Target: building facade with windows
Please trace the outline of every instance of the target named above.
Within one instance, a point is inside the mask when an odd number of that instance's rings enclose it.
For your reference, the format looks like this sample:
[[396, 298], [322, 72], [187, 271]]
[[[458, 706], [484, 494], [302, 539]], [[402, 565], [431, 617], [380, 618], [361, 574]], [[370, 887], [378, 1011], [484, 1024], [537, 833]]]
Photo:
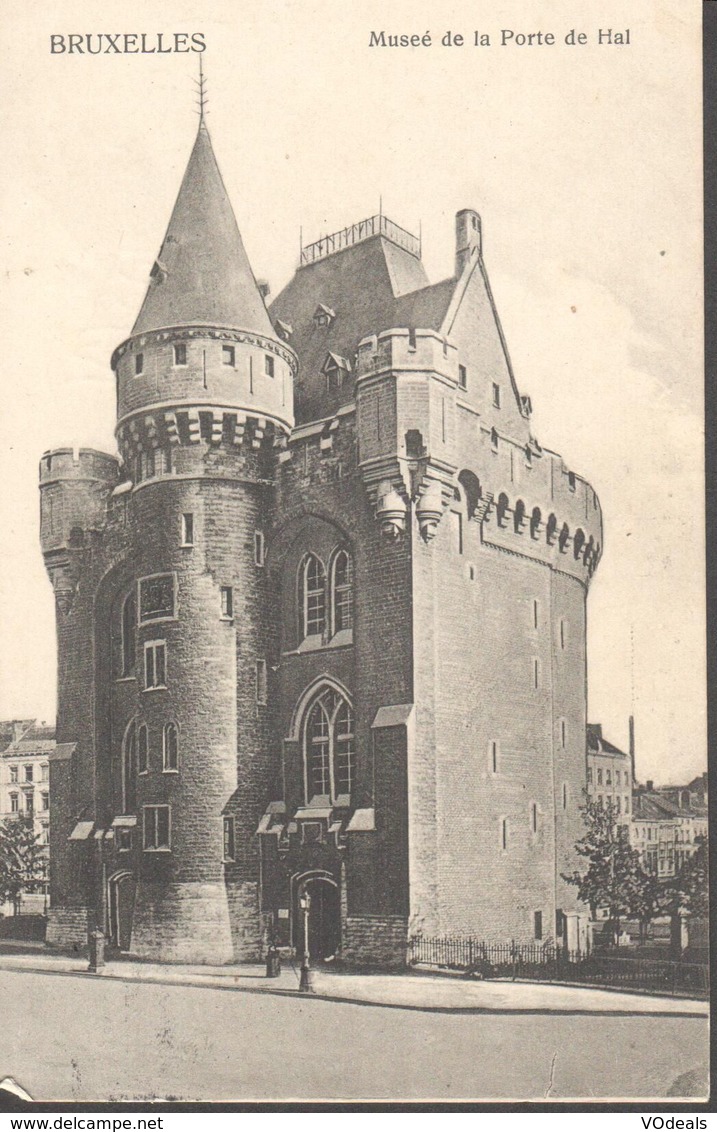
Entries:
[[640, 852], [645, 869], [661, 878], [677, 875], [684, 863], [697, 851], [700, 839], [707, 839], [708, 825], [706, 775], [686, 786], [655, 788], [651, 781], [636, 789], [633, 800], [634, 808], [631, 834], [633, 847]]
[[633, 779], [633, 755], [622, 751], [603, 736], [601, 724], [587, 724], [587, 791], [589, 799], [593, 802], [605, 806], [612, 805], [617, 825], [629, 827], [631, 822]]
[[[31, 818], [40, 848], [40, 869], [46, 879], [49, 867], [50, 784], [49, 772], [50, 760], [56, 748], [55, 729], [31, 720], [10, 722], [8, 737], [10, 741], [0, 753], [0, 821], [12, 820], [19, 817]], [[33, 885], [34, 892], [24, 897], [23, 906], [30, 910], [44, 910], [48, 882], [44, 880], [38, 892], [38, 885]]]
[[77, 942], [96, 919], [120, 947], [144, 956], [214, 962], [257, 957], [268, 938], [301, 948], [299, 901], [309, 896], [310, 950], [316, 956], [400, 964], [410, 934], [472, 933], [487, 940], [577, 938], [584, 913], [562, 875], [572, 870], [585, 782], [586, 595], [601, 552], [601, 511], [594, 490], [531, 432], [531, 401], [518, 390], [485, 269], [480, 218], [472, 209], [457, 213], [454, 275], [434, 285], [426, 278], [418, 239], [380, 214], [303, 248], [295, 275], [270, 306], [253, 276], [203, 121], [132, 334], [115, 349], [118, 457], [87, 449], [48, 451], [40, 463], [42, 545], [58, 608], [60, 757], [53, 762], [53, 903], [49, 939]]

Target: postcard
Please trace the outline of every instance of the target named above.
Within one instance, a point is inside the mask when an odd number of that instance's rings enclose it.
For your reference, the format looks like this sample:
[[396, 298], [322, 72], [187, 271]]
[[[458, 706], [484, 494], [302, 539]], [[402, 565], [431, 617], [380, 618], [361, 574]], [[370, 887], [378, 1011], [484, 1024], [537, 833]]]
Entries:
[[2, 31], [6, 245], [0, 316], [3, 347], [0, 741], [0, 1073], [35, 1101], [107, 1102], [696, 1101], [708, 1096], [707, 824], [702, 315], [701, 4], [675, 0], [406, 3], [270, 0], [260, 5], [67, 1], [59, 9], [9, 2]]

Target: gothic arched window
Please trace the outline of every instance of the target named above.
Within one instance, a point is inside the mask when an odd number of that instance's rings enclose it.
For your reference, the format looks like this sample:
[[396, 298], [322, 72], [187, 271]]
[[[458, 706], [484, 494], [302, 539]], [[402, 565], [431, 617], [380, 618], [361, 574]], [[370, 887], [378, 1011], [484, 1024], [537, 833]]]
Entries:
[[332, 633], [337, 633], [343, 630], [352, 630], [354, 617], [353, 610], [353, 565], [351, 556], [347, 549], [341, 548], [334, 556], [331, 566]]
[[300, 566], [299, 587], [299, 604], [302, 638], [324, 634], [326, 622], [326, 584], [324, 566], [314, 554], [308, 554]]
[[123, 601], [121, 617], [121, 675], [125, 677], [134, 674], [136, 652], [136, 634], [137, 612], [135, 587], [133, 587]]
[[122, 813], [129, 814], [136, 812], [137, 804], [136, 786], [137, 764], [137, 730], [133, 721], [126, 732], [123, 745], [122, 758]]
[[328, 796], [333, 803], [341, 795], [349, 795], [353, 788], [355, 747], [354, 740], [354, 719], [351, 704], [332, 687], [322, 689], [312, 703], [307, 711], [304, 733], [304, 752], [307, 801], [318, 795]]

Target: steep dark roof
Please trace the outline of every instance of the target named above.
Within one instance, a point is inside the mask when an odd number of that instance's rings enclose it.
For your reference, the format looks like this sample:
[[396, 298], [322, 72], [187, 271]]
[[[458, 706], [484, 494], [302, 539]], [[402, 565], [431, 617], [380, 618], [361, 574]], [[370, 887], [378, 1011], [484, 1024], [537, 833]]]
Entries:
[[587, 745], [589, 754], [596, 754], [605, 755], [627, 759], [629, 755], [605, 739], [602, 734], [602, 726], [599, 724], [587, 724]]
[[[293, 277], [270, 306], [272, 320], [290, 324], [294, 329], [289, 341], [299, 356], [300, 370], [295, 396], [296, 420], [300, 422], [327, 416], [342, 404], [353, 399], [353, 379], [338, 390], [327, 391], [325, 378], [321, 376], [327, 353], [332, 352], [353, 362], [359, 342], [363, 337], [395, 327], [440, 330], [455, 286], [453, 278], [431, 286], [419, 258], [380, 235], [376, 235], [298, 269]], [[314, 315], [320, 303], [334, 311], [335, 317], [329, 326], [316, 326]]]
[[678, 816], [680, 812], [678, 808], [672, 805], [667, 801], [652, 794], [636, 793], [633, 798], [633, 819], [650, 820], [658, 821], [671, 820]]
[[198, 322], [254, 331], [273, 336], [272, 327], [248, 260], [234, 214], [223, 183], [206, 126], [201, 123], [163, 243], [152, 270], [150, 283], [132, 334], [165, 327]]

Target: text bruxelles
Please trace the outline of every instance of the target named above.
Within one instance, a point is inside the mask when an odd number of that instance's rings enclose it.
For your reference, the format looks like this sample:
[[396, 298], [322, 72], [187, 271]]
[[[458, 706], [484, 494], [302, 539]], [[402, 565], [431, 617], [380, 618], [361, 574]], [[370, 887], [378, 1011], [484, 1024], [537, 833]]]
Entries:
[[50, 35], [50, 53], [55, 54], [137, 54], [204, 52], [206, 46], [203, 33], [151, 33], [125, 33], [109, 34], [105, 33], [63, 34]]

